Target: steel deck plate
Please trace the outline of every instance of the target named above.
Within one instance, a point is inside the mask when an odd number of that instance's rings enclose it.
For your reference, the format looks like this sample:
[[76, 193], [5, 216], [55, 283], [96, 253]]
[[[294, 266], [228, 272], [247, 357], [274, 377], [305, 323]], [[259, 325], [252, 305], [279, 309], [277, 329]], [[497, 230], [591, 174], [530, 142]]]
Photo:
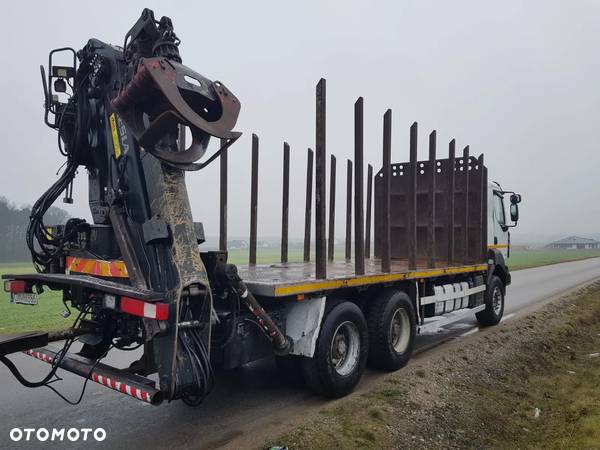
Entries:
[[[390, 274], [382, 272], [380, 260], [370, 259], [365, 261], [365, 275], [355, 275], [354, 261], [340, 262], [327, 262], [327, 279], [315, 279], [315, 262], [309, 262], [248, 266], [238, 266], [238, 272], [250, 290], [253, 294], [274, 297], [278, 297], [319, 292], [346, 287], [358, 287], [409, 279], [423, 278], [463, 273], [477, 272], [487, 270], [487, 264], [449, 266], [443, 261], [436, 261], [436, 268], [419, 268], [415, 270], [408, 270], [407, 260], [393, 260]], [[423, 267], [424, 263], [417, 266]]]

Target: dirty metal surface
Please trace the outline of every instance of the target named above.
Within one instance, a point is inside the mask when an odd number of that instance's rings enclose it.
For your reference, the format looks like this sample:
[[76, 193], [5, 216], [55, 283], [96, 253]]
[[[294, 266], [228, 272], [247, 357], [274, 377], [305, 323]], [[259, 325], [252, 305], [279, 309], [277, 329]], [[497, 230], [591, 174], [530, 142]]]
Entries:
[[[294, 263], [247, 266], [238, 266], [238, 272], [248, 287], [254, 294], [275, 297], [282, 297], [288, 295], [324, 291], [346, 286], [357, 287], [377, 283], [391, 282], [401, 279], [410, 279], [487, 270], [487, 265], [449, 266], [445, 260], [437, 259], [435, 269], [426, 268], [410, 271], [406, 260], [392, 260], [390, 273], [381, 272], [381, 261], [377, 259], [370, 259], [365, 261], [365, 275], [356, 275], [354, 261], [329, 261], [327, 265], [327, 280], [316, 279], [316, 266], [314, 262], [302, 262]], [[427, 262], [425, 259], [417, 261], [420, 267], [425, 267]]]

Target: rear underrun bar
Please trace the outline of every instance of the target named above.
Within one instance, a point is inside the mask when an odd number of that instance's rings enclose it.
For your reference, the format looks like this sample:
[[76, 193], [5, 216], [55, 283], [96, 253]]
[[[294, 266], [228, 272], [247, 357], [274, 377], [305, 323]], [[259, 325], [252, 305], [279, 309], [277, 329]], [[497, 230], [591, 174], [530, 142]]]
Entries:
[[[163, 396], [160, 390], [155, 388], [155, 384], [152, 380], [100, 363], [72, 354], [66, 354], [58, 366], [67, 371], [83, 377], [109, 388], [147, 403], [154, 405], [159, 405], [163, 400]], [[26, 354], [49, 364], [52, 364], [59, 355], [59, 350], [52, 347], [45, 347], [43, 348], [31, 349], [23, 352]]]

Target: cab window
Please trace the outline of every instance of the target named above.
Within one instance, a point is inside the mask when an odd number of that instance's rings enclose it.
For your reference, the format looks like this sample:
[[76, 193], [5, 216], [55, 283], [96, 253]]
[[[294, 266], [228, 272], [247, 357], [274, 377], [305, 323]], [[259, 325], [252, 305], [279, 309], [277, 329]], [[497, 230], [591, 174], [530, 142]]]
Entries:
[[506, 222], [505, 217], [505, 213], [503, 200], [501, 196], [495, 193], [494, 194], [494, 212], [497, 222], [501, 225], [505, 225]]

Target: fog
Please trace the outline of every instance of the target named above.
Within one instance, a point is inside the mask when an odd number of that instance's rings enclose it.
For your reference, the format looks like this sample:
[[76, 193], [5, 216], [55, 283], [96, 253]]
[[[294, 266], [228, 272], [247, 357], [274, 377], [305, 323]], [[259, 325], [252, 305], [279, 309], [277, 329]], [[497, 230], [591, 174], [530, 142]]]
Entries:
[[[32, 203], [56, 178], [56, 172], [64, 162], [57, 149], [55, 132], [44, 126], [39, 65], [46, 64], [49, 50], [64, 46], [82, 47], [91, 36], [119, 45], [145, 6], [171, 18], [182, 43], [180, 49], [185, 64], [208, 77], [222, 81], [240, 98], [242, 109], [236, 129], [245, 133], [230, 151], [229, 236], [247, 236], [249, 228], [250, 142], [253, 131], [260, 136], [259, 236], [278, 236], [280, 231], [282, 141], [291, 144], [291, 185], [290, 236], [302, 236], [306, 149], [314, 146], [314, 86], [321, 76], [327, 79], [327, 151], [338, 157], [337, 237], [343, 234], [345, 161], [353, 152], [353, 103], [359, 95], [365, 98], [365, 162], [381, 165], [382, 115], [388, 107], [393, 110], [393, 161], [408, 160], [408, 133], [411, 122], [419, 122], [419, 157], [426, 158], [428, 132], [438, 130], [438, 155], [445, 157], [449, 139], [457, 139], [457, 150], [468, 144], [474, 156], [484, 152], [491, 179], [523, 194], [519, 227], [513, 231], [514, 241], [541, 240], [568, 234], [592, 234], [600, 232], [600, 206], [597, 183], [600, 160], [597, 138], [600, 121], [600, 59], [598, 55], [600, 3], [592, 1], [412, 1], [362, 2], [340, 1], [98, 2], [8, 2], [3, 5], [5, 62], [0, 73], [2, 132], [0, 194], [20, 205]], [[203, 221], [207, 235], [218, 235], [218, 163], [204, 170], [186, 175], [195, 220]], [[82, 167], [75, 183], [75, 205], [56, 204], [75, 216], [90, 217], [87, 202], [87, 174]]]

